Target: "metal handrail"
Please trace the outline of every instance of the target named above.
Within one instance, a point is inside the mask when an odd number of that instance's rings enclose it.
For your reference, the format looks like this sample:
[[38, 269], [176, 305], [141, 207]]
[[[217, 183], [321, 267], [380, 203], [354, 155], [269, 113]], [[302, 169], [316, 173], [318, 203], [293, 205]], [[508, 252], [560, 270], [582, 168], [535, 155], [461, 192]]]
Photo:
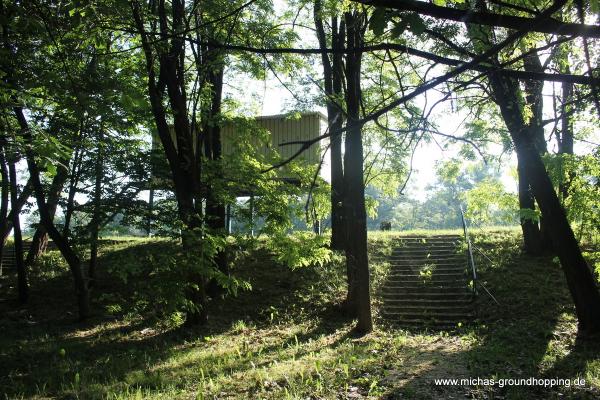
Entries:
[[462, 222], [465, 240], [467, 244], [467, 264], [470, 265], [473, 279], [472, 286], [473, 295], [477, 297], [477, 275], [476, 268], [473, 255], [472, 246], [469, 236], [468, 232], [468, 228], [462, 206], [459, 206]]
[[[501, 305], [498, 301], [488, 289], [484, 283], [480, 281], [478, 283], [485, 291], [488, 295], [496, 304], [500, 306]], [[472, 247], [476, 249], [481, 256], [483, 256], [490, 264], [493, 267], [495, 263], [477, 246], [473, 245]]]

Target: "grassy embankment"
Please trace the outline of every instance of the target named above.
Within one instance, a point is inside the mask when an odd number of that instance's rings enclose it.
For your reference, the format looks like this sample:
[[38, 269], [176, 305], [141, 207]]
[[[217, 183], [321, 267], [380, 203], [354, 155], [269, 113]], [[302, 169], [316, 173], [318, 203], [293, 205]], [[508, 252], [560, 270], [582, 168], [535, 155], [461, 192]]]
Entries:
[[[576, 320], [561, 269], [551, 258], [534, 259], [520, 254], [517, 230], [498, 230], [473, 233], [476, 244], [494, 263], [478, 257], [480, 277], [501, 304], [497, 305], [484, 295], [479, 298], [479, 321], [464, 325], [453, 332], [407, 331], [387, 324], [379, 315], [378, 289], [385, 280], [385, 255], [389, 252], [397, 233], [370, 234], [376, 331], [360, 339], [351, 334], [352, 323], [336, 308], [344, 294], [343, 268], [337, 263], [328, 266], [291, 271], [260, 252], [242, 252], [235, 261], [234, 273], [251, 283], [253, 290], [212, 303], [209, 324], [205, 328], [189, 329], [177, 328], [177, 319], [157, 319], [161, 309], [138, 316], [136, 309], [152, 310], [153, 269], [161, 268], [162, 256], [174, 254], [172, 242], [141, 240], [103, 246], [100, 264], [101, 278], [94, 292], [95, 316], [84, 324], [74, 322], [73, 294], [68, 272], [55, 256], [51, 256], [33, 273], [31, 303], [26, 307], [15, 306], [11, 278], [3, 276], [0, 309], [0, 394], [7, 398], [63, 399], [282, 398], [388, 398], [392, 399], [487, 398], [597, 398], [600, 394], [600, 347], [597, 340], [576, 340]], [[517, 378], [528, 377], [586, 378], [586, 388], [434, 386], [434, 378]], [[124, 264], [140, 275], [124, 283], [106, 270], [118, 271]]]

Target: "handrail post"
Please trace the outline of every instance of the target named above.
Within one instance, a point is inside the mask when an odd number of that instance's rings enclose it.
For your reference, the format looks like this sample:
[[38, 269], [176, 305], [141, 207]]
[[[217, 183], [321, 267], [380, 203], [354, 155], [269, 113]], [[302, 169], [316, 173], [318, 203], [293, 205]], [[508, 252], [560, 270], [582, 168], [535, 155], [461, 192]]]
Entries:
[[463, 209], [461, 205], [459, 205], [459, 210], [460, 210], [465, 240], [467, 244], [467, 263], [471, 268], [473, 283], [472, 291], [474, 296], [477, 296], [477, 276], [476, 267], [474, 261], [472, 247], [468, 232], [468, 229]]

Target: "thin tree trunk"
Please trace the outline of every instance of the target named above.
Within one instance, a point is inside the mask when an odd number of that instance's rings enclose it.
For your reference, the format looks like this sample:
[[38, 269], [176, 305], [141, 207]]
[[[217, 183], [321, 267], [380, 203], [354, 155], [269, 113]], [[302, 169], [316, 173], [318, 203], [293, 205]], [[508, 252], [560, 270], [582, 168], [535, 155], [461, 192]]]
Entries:
[[[531, 137], [523, 120], [522, 114], [509, 107], [501, 105], [500, 109], [510, 133], [522, 167], [528, 171], [532, 190], [547, 225], [554, 249], [561, 263], [571, 295], [575, 304], [580, 334], [594, 334], [600, 332], [600, 297], [593, 273], [583, 257], [580, 248], [546, 170], [538, 150]], [[517, 98], [517, 92], [518, 88], [515, 83], [503, 78], [496, 74], [491, 74], [489, 78], [497, 100], [501, 104], [504, 99]]]
[[[23, 245], [20, 222], [20, 213], [15, 212], [12, 219], [13, 225], [13, 233], [15, 257], [15, 261], [17, 272], [17, 276], [18, 298], [20, 303], [23, 304], [27, 302], [29, 289], [28, 285], [27, 272], [23, 258]], [[9, 170], [9, 178], [11, 190], [11, 203], [16, 204], [18, 200], [18, 183], [15, 165], [15, 161], [11, 160], [8, 164]]]
[[[558, 153], [561, 155], [573, 155], [574, 151], [573, 126], [573, 122], [571, 114], [571, 106], [569, 105], [572, 100], [573, 89], [573, 85], [568, 83], [563, 83], [562, 86], [561, 122], [560, 136], [558, 142]], [[561, 194], [563, 202], [569, 195], [570, 184], [575, 177], [575, 173], [572, 171], [568, 171], [567, 176], [562, 178], [559, 184], [559, 191]], [[562, 161], [564, 166], [565, 161], [564, 156]], [[566, 71], [570, 72], [568, 66]]]
[[74, 205], [75, 197], [77, 190], [77, 186], [79, 182], [79, 176], [81, 168], [81, 161], [83, 153], [83, 149], [76, 149], [75, 154], [73, 158], [73, 163], [71, 171], [69, 178], [70, 178], [67, 200], [65, 208], [65, 217], [62, 235], [66, 238], [70, 238], [70, 227], [73, 214], [74, 210]]
[[102, 192], [102, 181], [104, 169], [103, 148], [103, 144], [104, 136], [103, 127], [100, 128], [98, 136], [97, 153], [94, 169], [95, 180], [94, 184], [93, 203], [92, 219], [90, 223], [90, 258], [88, 270], [88, 286], [90, 287], [94, 286], [97, 265], [98, 249], [98, 242], [100, 219]]
[[27, 162], [40, 216], [41, 223], [44, 225], [50, 237], [58, 247], [70, 268], [74, 280], [74, 284], [77, 297], [79, 319], [84, 321], [89, 315], [90, 310], [89, 303], [89, 294], [81, 266], [81, 262], [78, 256], [71, 247], [68, 241], [57, 229], [50, 215], [46, 202], [43, 188], [40, 177], [40, 172], [35, 160], [35, 155], [32, 149], [33, 141], [30, 130], [22, 109], [19, 107], [14, 107], [14, 112], [21, 129], [21, 134], [25, 140], [26, 145], [25, 149]]
[[[527, 131], [540, 154], [547, 154], [547, 147], [543, 125], [543, 82], [530, 80], [525, 80], [524, 84], [526, 101], [530, 108], [531, 112], [531, 116], [527, 125]], [[543, 216], [540, 216], [539, 223], [531, 221], [527, 223], [523, 226], [524, 234], [525, 251], [532, 255], [540, 255], [551, 249], [551, 243]], [[526, 202], [521, 204], [521, 209], [529, 209], [533, 212], [536, 208], [533, 196], [531, 192], [531, 180], [526, 169], [522, 168], [519, 170], [525, 170], [524, 173], [519, 172], [519, 187], [526, 186], [528, 193]], [[533, 53], [524, 58], [524, 69], [529, 72], [536, 73], [543, 72], [543, 67], [537, 54]], [[518, 106], [518, 99], [512, 99], [513, 105]], [[525, 228], [527, 231], [527, 237], [525, 234]], [[521, 201], [521, 194], [519, 198]]]
[[[186, 84], [184, 70], [185, 43], [183, 37], [175, 36], [170, 39], [168, 53], [163, 47], [154, 50], [151, 35], [158, 33], [157, 30], [147, 33], [142, 11], [138, 2], [131, 2], [130, 4], [136, 28], [140, 36], [143, 51], [145, 56], [149, 98], [158, 133], [171, 170], [179, 216], [183, 225], [182, 232], [182, 243], [185, 253], [195, 257], [202, 248], [202, 239], [196, 231], [202, 226], [201, 215], [199, 163], [200, 159], [194, 151], [193, 144], [193, 133], [190, 129], [186, 97]], [[204, 277], [194, 269], [190, 260], [189, 265], [187, 298], [195, 308], [187, 311], [186, 324], [195, 325], [204, 323], [207, 319], [205, 283]], [[171, 16], [167, 16], [167, 10], [164, 2], [160, 2], [152, 11], [159, 21], [157, 27], [163, 36], [170, 35], [171, 29], [178, 32], [183, 30], [183, 25], [185, 6], [182, 1], [173, 1], [171, 5]], [[175, 142], [171, 136], [164, 99], [164, 90], [165, 86], [168, 94], [168, 101], [174, 120]], [[158, 78], [156, 74], [157, 65], [160, 72]], [[171, 28], [168, 21], [172, 21]]]
[[[58, 169], [56, 174], [53, 179], [49, 189], [47, 201], [46, 201], [48, 212], [52, 221], [54, 220], [60, 197], [65, 183], [68, 178], [68, 170], [61, 166]], [[45, 252], [49, 243], [46, 229], [41, 221], [35, 232], [25, 261], [26, 268], [31, 268], [39, 256]], [[62, 164], [68, 164], [68, 160], [63, 160]]]
[[529, 184], [528, 172], [526, 171], [524, 162], [518, 158], [518, 192], [519, 206], [521, 211], [520, 220], [523, 236], [524, 245], [523, 249], [527, 254], [534, 255], [539, 255], [541, 252], [541, 239], [539, 226], [537, 220], [534, 220], [532, 215], [526, 215], [529, 214], [533, 214], [535, 207], [535, 200]]
[[148, 208], [148, 212], [146, 224], [146, 233], [148, 237], [151, 237], [152, 235], [153, 213], [154, 211], [154, 198], [155, 194], [153, 189], [152, 187], [149, 191]]
[[[5, 141], [3, 136], [0, 140], [0, 175], [2, 180], [0, 188], [0, 231], [3, 235], [0, 242], [0, 277], [2, 274], [2, 262], [4, 249], [9, 230], [8, 227], [9, 223], [7, 218], [10, 187], [9, 186], [9, 175], [4, 150]], [[7, 231], [6, 235], [3, 234]], [[14, 202], [13, 207], [14, 209]]]
[[[210, 108], [205, 115], [205, 121], [203, 124], [203, 129], [205, 140], [205, 156], [215, 164], [215, 170], [220, 172], [211, 177], [214, 179], [219, 179], [221, 168], [222, 154], [221, 131], [218, 119], [221, 113], [223, 81], [224, 68], [215, 51], [208, 50], [209, 56], [212, 56], [213, 60], [206, 68], [210, 69], [207, 73], [208, 79], [211, 89], [211, 95]], [[217, 194], [214, 190], [214, 182], [209, 188], [206, 200], [206, 210], [205, 215], [207, 224], [211, 230], [212, 234], [225, 235], [225, 204], [217, 198]], [[222, 249], [216, 253], [214, 261], [219, 271], [224, 274], [229, 275], [226, 250]], [[222, 288], [218, 284], [217, 280], [213, 279], [209, 282], [208, 292], [212, 297], [216, 297], [222, 292]]]
[[[336, 134], [331, 139], [330, 150], [331, 160], [331, 246], [332, 250], [344, 251], [346, 242], [346, 228], [344, 220], [344, 179], [342, 149], [342, 135]], [[325, 50], [321, 54], [323, 70], [328, 125], [329, 132], [339, 132], [343, 126], [343, 111], [339, 103], [342, 97], [342, 90], [343, 62], [341, 53], [334, 53], [331, 59]], [[328, 46], [323, 20], [321, 0], [314, 0], [314, 17], [318, 41], [321, 49], [326, 50]], [[338, 24], [338, 17], [332, 17], [331, 26], [331, 44], [335, 49], [343, 48], [345, 37], [345, 29], [343, 20]]]
[[[358, 319], [356, 328], [358, 332], [366, 333], [371, 331], [373, 327], [370, 303], [370, 282], [367, 249], [367, 230], [364, 191], [363, 160], [362, 126], [359, 122], [360, 116], [360, 101], [361, 91], [360, 87], [361, 53], [357, 52], [347, 55], [346, 70], [347, 90], [346, 97], [348, 124], [345, 142], [345, 149], [344, 164], [346, 201], [345, 206], [348, 233], [348, 240], [346, 248], [346, 261], [349, 280], [348, 295], [348, 306], [353, 308]], [[357, 48], [362, 46], [363, 40], [362, 16], [347, 12], [345, 16], [347, 31], [347, 42], [348, 48]]]
[[[5, 244], [12, 229], [12, 215], [14, 211], [20, 213], [22, 208], [27, 202], [27, 201], [32, 194], [33, 190], [31, 179], [28, 179], [20, 194], [16, 204], [11, 206], [10, 210], [7, 215], [5, 219], [5, 224], [0, 224], [0, 239], [3, 244]], [[8, 185], [8, 178], [7, 183]], [[8, 171], [7, 174], [8, 177]]]

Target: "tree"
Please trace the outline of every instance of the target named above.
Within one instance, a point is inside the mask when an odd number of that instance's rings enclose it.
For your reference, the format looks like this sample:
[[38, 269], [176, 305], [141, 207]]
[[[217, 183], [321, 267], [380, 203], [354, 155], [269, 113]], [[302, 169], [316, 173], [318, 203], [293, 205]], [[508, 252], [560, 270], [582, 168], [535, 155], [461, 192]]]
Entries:
[[[343, 56], [339, 51], [330, 56], [325, 50], [330, 47], [336, 49], [344, 49], [345, 33], [345, 22], [343, 18], [338, 19], [338, 15], [332, 14], [330, 23], [331, 29], [328, 37], [325, 31], [323, 20], [326, 13], [323, 8], [321, 0], [314, 0], [314, 21], [319, 45], [322, 50], [321, 57], [323, 68], [324, 88], [326, 97], [325, 102], [327, 110], [328, 129], [334, 132], [341, 132], [344, 122], [344, 110], [342, 104], [343, 93], [342, 89], [343, 71]], [[333, 136], [330, 141], [331, 167], [331, 248], [335, 250], [344, 251], [347, 238], [346, 225], [344, 219], [344, 176], [342, 152], [342, 143], [343, 137], [341, 133]]]
[[[213, 279], [223, 285], [228, 279], [222, 247], [224, 231], [224, 204], [218, 188], [227, 188], [221, 161], [220, 129], [223, 79], [228, 59], [222, 47], [235, 37], [253, 37], [259, 27], [266, 33], [262, 40], [268, 40], [270, 34], [276, 36], [277, 30], [243, 21], [243, 11], [254, 3], [213, 1], [186, 7], [185, 2], [177, 0], [168, 5], [162, 2], [155, 6], [145, 7], [138, 1], [131, 1], [130, 10], [146, 63], [147, 90], [156, 127], [170, 170], [181, 229], [182, 244], [187, 255], [189, 308], [186, 320], [188, 324], [201, 324], [207, 320], [207, 284]], [[267, 2], [255, 2], [260, 7], [269, 8]], [[189, 81], [194, 82], [190, 92]], [[190, 63], [194, 68], [191, 74]], [[206, 214], [203, 209], [206, 202]], [[248, 30], [243, 29], [248, 23]]]
[[[348, 232], [353, 232], [347, 236], [346, 258], [349, 284], [348, 291], [347, 306], [356, 313], [358, 319], [357, 330], [361, 332], [368, 332], [373, 329], [370, 302], [370, 283], [367, 248], [367, 226], [364, 190], [362, 129], [363, 125], [360, 121], [361, 77], [361, 68], [362, 54], [360, 50], [347, 54], [345, 66], [346, 86], [347, 127], [345, 142], [344, 164], [345, 198], [344, 206]], [[366, 27], [366, 12], [353, 10], [343, 13], [347, 32], [346, 41], [346, 48], [359, 48], [363, 46]]]
[[[488, 78], [501, 112], [514, 144], [521, 168], [527, 173], [533, 194], [540, 208], [555, 250], [561, 262], [575, 305], [579, 323], [580, 333], [592, 333], [600, 331], [600, 296], [593, 274], [582, 255], [581, 250], [569, 223], [566, 213], [559, 200], [542, 160], [536, 141], [536, 136], [532, 131], [532, 125], [528, 125], [523, 114], [524, 103], [511, 102], [511, 99], [520, 99], [518, 83], [512, 79], [502, 77], [495, 73], [489, 73]], [[490, 35], [484, 34], [489, 44]], [[534, 123], [533, 127], [538, 128]]]

